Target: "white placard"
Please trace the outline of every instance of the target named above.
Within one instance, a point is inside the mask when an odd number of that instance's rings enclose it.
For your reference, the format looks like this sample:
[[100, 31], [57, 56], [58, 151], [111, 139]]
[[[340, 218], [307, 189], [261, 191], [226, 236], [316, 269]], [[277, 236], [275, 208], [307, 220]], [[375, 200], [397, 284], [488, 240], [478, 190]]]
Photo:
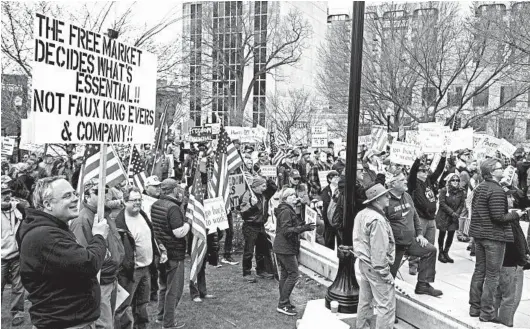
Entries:
[[204, 201], [204, 212], [206, 224], [206, 228], [209, 230], [208, 234], [216, 233], [217, 229], [222, 230], [228, 229], [229, 226], [225, 207], [225, 203], [221, 196], [216, 198], [206, 199]]
[[[314, 224], [316, 227], [317, 221], [317, 217], [318, 215], [316, 211], [312, 209], [308, 206], [306, 206], [305, 209], [305, 223], [308, 224]], [[313, 244], [316, 242], [316, 229], [310, 231], [308, 231], [304, 233], [305, 237], [305, 239]]]
[[418, 140], [421, 141], [422, 149], [423, 153], [435, 153], [443, 151], [444, 146], [445, 142], [445, 128], [441, 125], [437, 123], [420, 123], [418, 126]]
[[260, 175], [266, 177], [276, 178], [277, 176], [277, 167], [273, 165], [264, 165], [260, 166]]
[[4, 157], [10, 156], [13, 154], [15, 145], [15, 138], [9, 137], [2, 137], [1, 150], [1, 156]]
[[327, 147], [328, 139], [328, 133], [327, 126], [316, 126], [311, 128], [311, 147], [318, 148], [320, 148]]
[[499, 149], [500, 152], [506, 156], [506, 157], [511, 158], [517, 149], [517, 147], [513, 145], [509, 142], [503, 138], [501, 141]]
[[408, 143], [400, 142], [395, 140], [390, 146], [390, 161], [393, 163], [410, 166], [412, 165], [421, 152], [421, 148], [419, 146]]
[[473, 128], [469, 128], [467, 129], [458, 130], [456, 131], [446, 132], [445, 137], [445, 150], [450, 151], [455, 151], [463, 149], [473, 149]]
[[319, 179], [320, 183], [321, 189], [323, 189], [329, 185], [327, 180], [327, 176], [330, 171], [329, 170], [327, 171], [319, 171], [318, 174]]
[[29, 119], [34, 123], [34, 139], [29, 142], [48, 143], [80, 143], [130, 144], [151, 143], [154, 139], [154, 132], [156, 96], [157, 59], [155, 55], [109, 38], [105, 35], [83, 29], [67, 22], [37, 13], [34, 19], [35, 54], [33, 63], [32, 92], [33, 96], [32, 109]]

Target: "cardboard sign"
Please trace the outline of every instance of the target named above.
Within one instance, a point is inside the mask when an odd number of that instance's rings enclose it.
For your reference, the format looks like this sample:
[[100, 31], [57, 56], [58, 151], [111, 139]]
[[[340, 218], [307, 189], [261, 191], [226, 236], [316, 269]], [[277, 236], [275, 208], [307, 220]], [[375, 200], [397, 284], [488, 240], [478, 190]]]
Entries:
[[189, 133], [190, 137], [200, 138], [205, 137], [207, 137], [211, 139], [212, 133], [212, 127], [203, 127], [197, 126], [191, 128]]
[[465, 129], [454, 131], [449, 132], [445, 134], [445, 140], [444, 145], [445, 145], [444, 149], [448, 151], [455, 151], [463, 149], [473, 149], [473, 128]]
[[234, 175], [229, 175], [229, 182], [230, 194], [231, 208], [232, 210], [237, 208], [239, 205], [240, 198], [245, 192], [247, 188], [247, 185], [245, 181], [244, 176], [243, 174], [232, 174]]
[[[305, 220], [306, 224], [315, 224], [316, 226], [317, 221], [317, 217], [318, 215], [316, 211], [312, 209], [308, 206], [306, 206], [305, 209]], [[316, 228], [315, 230], [304, 232], [305, 239], [311, 243], [314, 244], [316, 241]]]
[[441, 124], [437, 123], [420, 123], [418, 126], [418, 140], [421, 141], [422, 149], [423, 153], [435, 153], [440, 152], [444, 149], [445, 139], [445, 128]]
[[511, 158], [517, 149], [517, 147], [513, 145], [509, 142], [503, 138], [501, 141], [499, 151], [506, 156], [506, 157]]
[[312, 127], [311, 134], [311, 147], [320, 148], [327, 147], [328, 139], [328, 133], [327, 126], [314, 126], [316, 127]]
[[390, 161], [394, 163], [409, 166], [411, 166], [421, 152], [421, 148], [419, 146], [407, 143], [395, 141], [390, 145]]
[[229, 226], [225, 206], [224, 200], [220, 196], [215, 198], [207, 199], [204, 200], [204, 213], [205, 217], [206, 227], [209, 231], [208, 234], [216, 233], [217, 229], [222, 230], [228, 229]]
[[422, 147], [419, 141], [418, 136], [419, 135], [418, 131], [413, 131], [411, 130], [406, 132], [406, 136], [405, 141], [407, 143]]
[[321, 189], [323, 189], [328, 186], [327, 176], [330, 171], [329, 170], [327, 171], [319, 171], [318, 174], [319, 179], [321, 187]]
[[154, 136], [156, 97], [157, 61], [155, 55], [100, 34], [52, 17], [36, 13], [34, 19], [34, 54], [32, 85], [33, 91], [32, 111], [29, 116], [34, 133], [32, 142], [44, 143], [81, 144], [93, 143], [102, 144], [143, 144], [152, 143]]
[[260, 175], [266, 177], [276, 178], [277, 176], [277, 167], [273, 165], [262, 165], [264, 166], [260, 166]]
[[7, 157], [12, 155], [14, 151], [15, 143], [15, 138], [9, 137], [2, 137], [1, 150], [1, 156], [3, 157]]

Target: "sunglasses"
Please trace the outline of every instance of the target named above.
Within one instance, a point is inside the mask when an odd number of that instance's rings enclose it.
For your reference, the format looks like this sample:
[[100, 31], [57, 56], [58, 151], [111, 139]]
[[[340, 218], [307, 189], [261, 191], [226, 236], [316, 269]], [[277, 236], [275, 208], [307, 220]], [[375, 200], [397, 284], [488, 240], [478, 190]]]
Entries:
[[460, 182], [460, 180], [458, 179], [452, 179], [449, 181], [454, 182]]
[[293, 178], [293, 180], [297, 180], [296, 181], [300, 180], [300, 178]]

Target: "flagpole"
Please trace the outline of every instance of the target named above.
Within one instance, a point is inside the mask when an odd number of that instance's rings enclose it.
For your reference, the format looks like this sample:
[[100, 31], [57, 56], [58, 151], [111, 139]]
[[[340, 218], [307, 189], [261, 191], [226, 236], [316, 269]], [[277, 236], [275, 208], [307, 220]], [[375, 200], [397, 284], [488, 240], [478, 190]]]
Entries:
[[[132, 144], [130, 151], [130, 155], [129, 159], [128, 168], [130, 168], [130, 165], [132, 160], [132, 156], [135, 145], [136, 144]], [[127, 173], [127, 177], [128, 183], [130, 183], [129, 180], [129, 170], [127, 170], [126, 175]]]
[[168, 106], [169, 108], [169, 103], [166, 103], [166, 104], [163, 115], [162, 116], [161, 124], [159, 130], [159, 135], [155, 144], [155, 157], [153, 161], [152, 172], [151, 170], [151, 175], [153, 175], [154, 170], [156, 161], [157, 159], [158, 148], [160, 144], [160, 142], [163, 132], [163, 130], [165, 123], [167, 112]]
[[107, 145], [102, 143], [100, 153], [99, 179], [98, 188], [98, 195], [97, 218], [98, 222], [102, 220], [104, 216], [105, 193], [105, 189], [107, 160]]

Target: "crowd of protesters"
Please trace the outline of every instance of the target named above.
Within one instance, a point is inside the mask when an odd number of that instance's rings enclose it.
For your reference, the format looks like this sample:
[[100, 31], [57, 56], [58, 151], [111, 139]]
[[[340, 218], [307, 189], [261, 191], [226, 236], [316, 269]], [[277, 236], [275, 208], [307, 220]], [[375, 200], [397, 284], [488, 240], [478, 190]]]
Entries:
[[[29, 311], [34, 328], [146, 328], [149, 321], [147, 306], [150, 301], [158, 300], [157, 321], [163, 328], [181, 328], [185, 326], [178, 315], [177, 307], [183, 293], [186, 255], [191, 253], [191, 225], [186, 218], [187, 198], [197, 167], [200, 171], [203, 186], [207, 186], [215, 152], [204, 143], [192, 144], [185, 150], [183, 142], [173, 142], [157, 153], [147, 151], [141, 153], [148, 173], [144, 191], [126, 181], [99, 192], [97, 181], [85, 182], [80, 192], [78, 184], [83, 158], [28, 154], [17, 163], [2, 162], [2, 292], [6, 282], [12, 283], [10, 309], [13, 326], [22, 325], [26, 291], [31, 305]], [[415, 293], [439, 297], [444, 293], [435, 288], [436, 261], [453, 264], [450, 252], [455, 234], [458, 240], [467, 243], [476, 263], [470, 289], [470, 316], [510, 326], [521, 297], [523, 272], [528, 266], [529, 257], [528, 241], [519, 224], [520, 220], [529, 220], [525, 210], [530, 204], [530, 153], [519, 148], [510, 159], [497, 152], [477, 161], [469, 149], [442, 155], [431, 171], [431, 159], [422, 155], [409, 167], [390, 163], [387, 153], [365, 148], [358, 155], [355, 186], [356, 212], [353, 234], [353, 252], [357, 259], [356, 273], [360, 288], [357, 328], [368, 328], [375, 313], [378, 328], [391, 328], [395, 320], [394, 280], [405, 257], [409, 262], [409, 275], [418, 275]], [[195, 283], [189, 284], [191, 299], [197, 303], [217, 297], [207, 292], [205, 266], [240, 265], [232, 256], [235, 214], [243, 220], [242, 282], [251, 284], [260, 279], [279, 279], [278, 313], [296, 316], [297, 310], [289, 298], [298, 278], [298, 256], [303, 232], [316, 230], [316, 242], [332, 250], [343, 243], [346, 168], [346, 150], [337, 150], [331, 142], [326, 150], [310, 150], [303, 146], [279, 146], [285, 155], [277, 165], [277, 178], [262, 176], [261, 168], [272, 164], [273, 155], [264, 148], [234, 140], [234, 145], [245, 164], [232, 173], [244, 173], [249, 186], [234, 210], [228, 214], [229, 229], [208, 235], [206, 256]], [[319, 217], [316, 225], [305, 221], [305, 207], [314, 209]], [[98, 193], [105, 193], [104, 218], [97, 218]], [[119, 306], [116, 301], [122, 288], [129, 294]], [[147, 208], [144, 199], [146, 195], [157, 200]], [[325, 188], [318, 174], [327, 171]], [[224, 236], [224, 251], [220, 258], [220, 242]], [[120, 154], [126, 169], [128, 156]], [[255, 275], [251, 272], [255, 258]]]

